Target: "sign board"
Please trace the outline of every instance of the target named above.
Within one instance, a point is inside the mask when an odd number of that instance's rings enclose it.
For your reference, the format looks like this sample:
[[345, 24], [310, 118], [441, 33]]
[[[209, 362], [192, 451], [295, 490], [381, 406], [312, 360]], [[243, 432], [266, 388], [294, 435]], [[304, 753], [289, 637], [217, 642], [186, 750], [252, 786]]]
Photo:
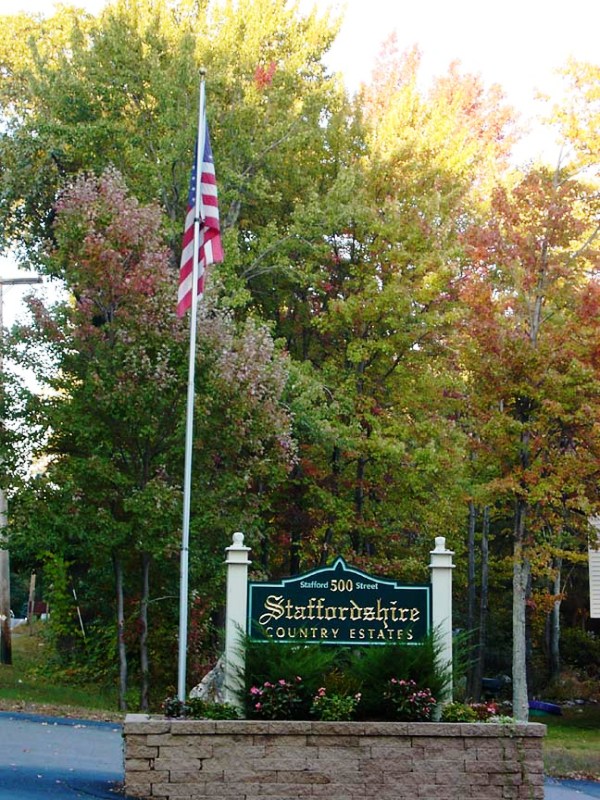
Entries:
[[276, 582], [250, 582], [248, 590], [248, 633], [254, 641], [267, 639], [291, 643], [325, 643], [345, 645], [381, 645], [387, 643], [419, 644], [431, 629], [431, 591], [428, 585], [401, 585], [395, 581], [372, 576], [347, 565], [342, 557], [338, 557], [330, 567], [321, 568]]

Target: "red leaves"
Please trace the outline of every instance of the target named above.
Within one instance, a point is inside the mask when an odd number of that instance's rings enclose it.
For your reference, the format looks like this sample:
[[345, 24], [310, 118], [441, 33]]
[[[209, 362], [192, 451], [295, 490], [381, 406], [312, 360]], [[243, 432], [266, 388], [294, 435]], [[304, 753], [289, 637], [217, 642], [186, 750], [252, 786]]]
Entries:
[[276, 61], [271, 61], [266, 67], [261, 64], [257, 65], [254, 76], [254, 81], [256, 86], [259, 91], [263, 91], [271, 85], [277, 68]]

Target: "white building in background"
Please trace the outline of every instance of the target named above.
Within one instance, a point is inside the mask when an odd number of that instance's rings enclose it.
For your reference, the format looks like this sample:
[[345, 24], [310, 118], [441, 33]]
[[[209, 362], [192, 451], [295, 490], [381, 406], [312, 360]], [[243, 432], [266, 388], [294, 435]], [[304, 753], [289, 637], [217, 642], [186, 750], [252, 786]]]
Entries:
[[590, 522], [596, 533], [596, 543], [593, 542], [593, 533], [590, 539], [589, 554], [589, 577], [590, 599], [590, 618], [600, 618], [600, 517], [592, 517]]

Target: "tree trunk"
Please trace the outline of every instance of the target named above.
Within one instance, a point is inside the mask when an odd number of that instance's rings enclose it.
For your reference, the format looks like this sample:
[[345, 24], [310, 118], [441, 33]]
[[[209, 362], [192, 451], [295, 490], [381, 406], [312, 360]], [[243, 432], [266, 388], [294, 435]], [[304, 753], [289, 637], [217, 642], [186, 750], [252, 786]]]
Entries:
[[481, 699], [482, 687], [482, 680], [484, 676], [487, 629], [489, 578], [489, 507], [485, 506], [483, 514], [481, 550], [481, 577], [477, 658], [475, 663], [472, 698], [478, 703]]
[[477, 512], [474, 502], [470, 501], [468, 519], [468, 565], [467, 624], [469, 655], [473, 654], [474, 658], [469, 657], [469, 666], [467, 676], [467, 697], [474, 697], [476, 689], [475, 684], [476, 665], [479, 655], [475, 647], [475, 616], [476, 594], [475, 569], [475, 535]]
[[148, 607], [150, 580], [149, 581], [151, 559], [150, 554], [145, 551], [142, 555], [142, 591], [140, 605], [140, 613], [139, 617], [140, 625], [140, 634], [139, 638], [140, 646], [140, 664], [141, 672], [140, 695], [140, 707], [141, 711], [147, 711], [149, 708], [149, 662], [147, 640], [148, 642]]
[[115, 581], [117, 608], [118, 655], [119, 659], [119, 711], [127, 711], [127, 706], [126, 696], [127, 690], [127, 657], [124, 633], [125, 628], [124, 609], [123, 574], [121, 562], [116, 554], [117, 553], [113, 553], [113, 565], [115, 576]]
[[555, 599], [551, 615], [550, 642], [550, 677], [554, 682], [560, 678], [561, 665], [560, 662], [560, 621], [562, 558], [557, 557], [554, 562], [555, 570], [555, 574], [553, 582], [553, 594]]
[[526, 602], [530, 571], [530, 565], [524, 551], [526, 504], [520, 497], [516, 504], [514, 530], [513, 572], [513, 646], [512, 669], [513, 693], [513, 716], [519, 721], [528, 721], [528, 700], [526, 647], [527, 643], [526, 618]]
[[357, 459], [356, 474], [356, 481], [354, 493], [355, 518], [356, 522], [351, 536], [354, 552], [357, 554], [362, 554], [364, 549], [364, 541], [361, 523], [363, 515], [364, 505], [364, 486], [365, 468], [368, 460], [362, 456]]
[[301, 554], [303, 516], [301, 505], [301, 493], [297, 486], [297, 482], [301, 476], [301, 468], [297, 463], [293, 469], [290, 478], [291, 478], [292, 494], [290, 498], [290, 506], [292, 510], [290, 530], [290, 575], [294, 575], [299, 574], [301, 563], [300, 552]]
[[[332, 468], [331, 493], [336, 499], [339, 494], [339, 482], [341, 455], [341, 451], [338, 445], [334, 445], [332, 453]], [[325, 566], [329, 555], [329, 550], [334, 534], [335, 515], [331, 513], [329, 523], [322, 543], [319, 564], [320, 567]]]

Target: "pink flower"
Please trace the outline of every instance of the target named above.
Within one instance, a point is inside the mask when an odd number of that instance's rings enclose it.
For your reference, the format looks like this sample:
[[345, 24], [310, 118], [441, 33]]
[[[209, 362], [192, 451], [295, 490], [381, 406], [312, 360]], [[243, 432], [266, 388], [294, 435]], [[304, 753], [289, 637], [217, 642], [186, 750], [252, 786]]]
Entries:
[[254, 706], [257, 711], [261, 709], [262, 708], [262, 704], [259, 702], [254, 705], [256, 706]]
[[286, 684], [286, 683], [285, 679], [281, 679], [278, 681], [279, 685], [285, 686]]
[[258, 687], [254, 686], [252, 688], [251, 686], [250, 693], [252, 695], [261, 695], [262, 693], [261, 691]]

